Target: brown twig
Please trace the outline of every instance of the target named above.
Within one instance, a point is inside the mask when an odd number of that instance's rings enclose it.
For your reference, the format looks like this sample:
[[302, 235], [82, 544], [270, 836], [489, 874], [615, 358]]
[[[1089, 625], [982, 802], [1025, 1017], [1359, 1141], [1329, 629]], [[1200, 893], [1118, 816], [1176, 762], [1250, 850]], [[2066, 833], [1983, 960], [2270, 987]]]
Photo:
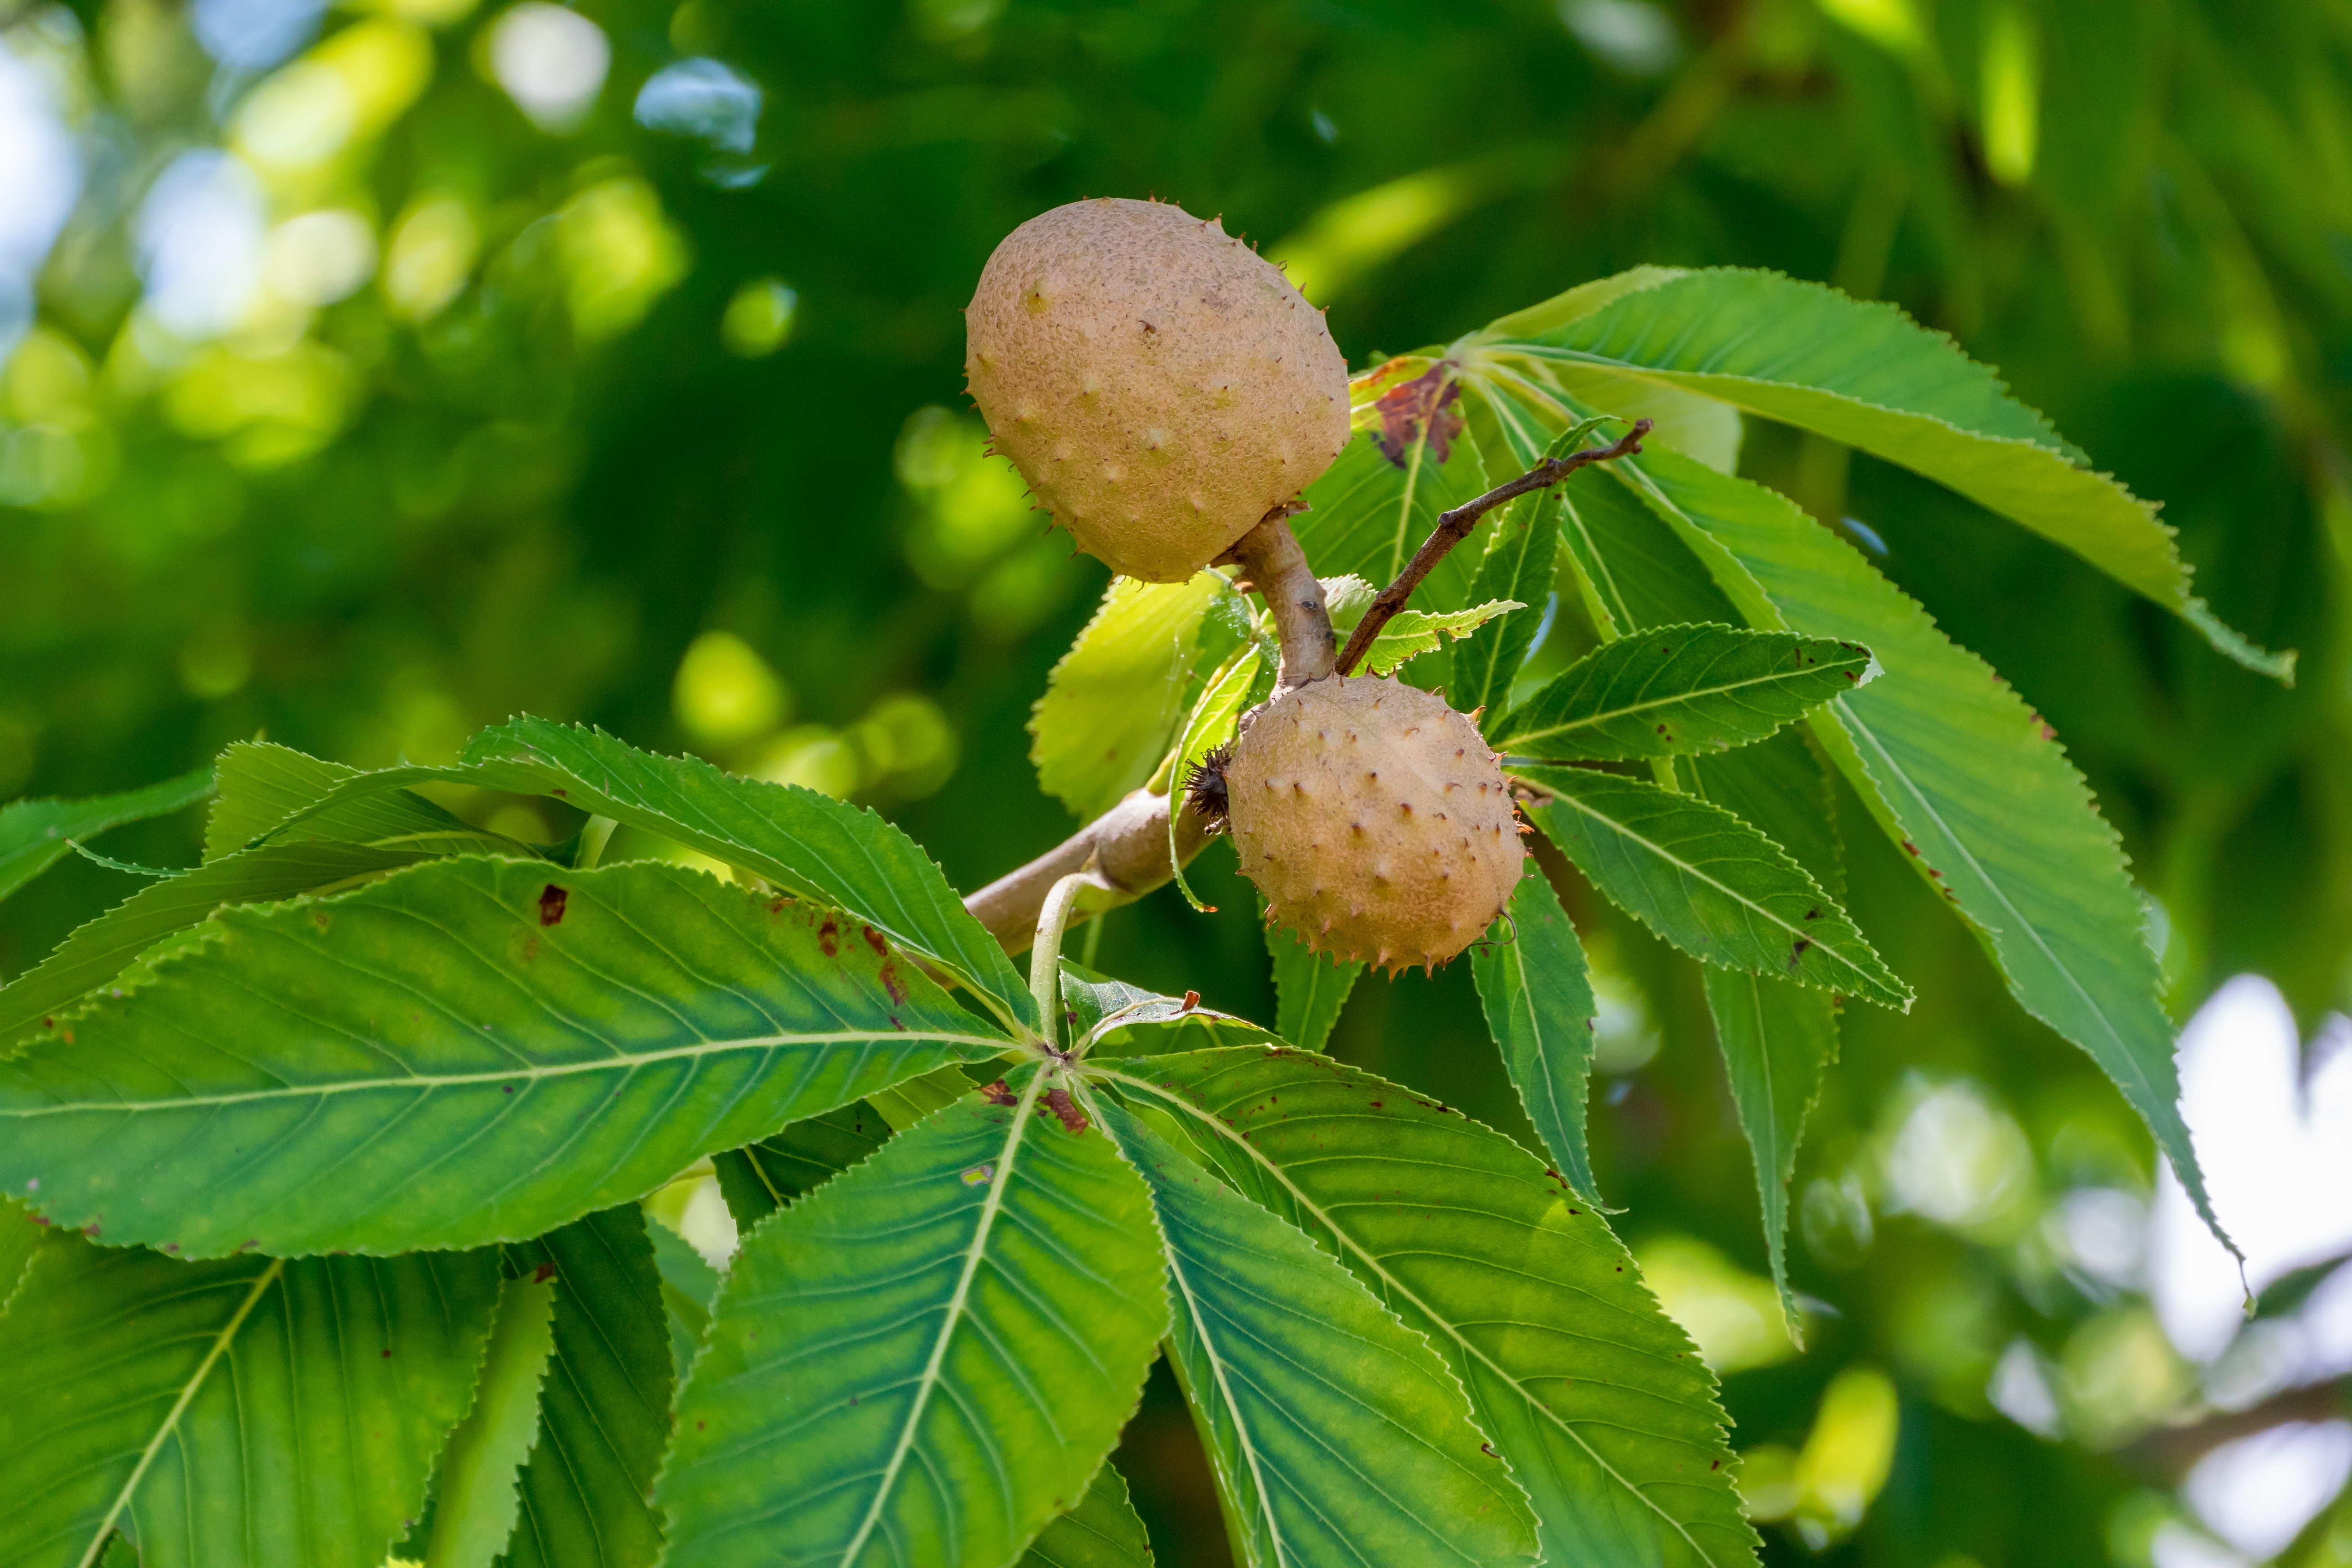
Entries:
[[[1070, 873], [1091, 870], [1101, 886], [1083, 896], [1076, 916], [1079, 921], [1141, 897], [1171, 879], [1178, 863], [1188, 862], [1208, 842], [1210, 822], [1181, 805], [1182, 796], [1138, 789], [1055, 848], [965, 898], [966, 908], [1013, 954], [1031, 945], [1039, 911], [1055, 883]], [[1266, 599], [1281, 647], [1276, 688], [1279, 692], [1332, 674], [1336, 641], [1321, 590], [1286, 520], [1304, 506], [1294, 501], [1272, 510], [1219, 561], [1238, 563]], [[1173, 858], [1171, 855], [1171, 812], [1175, 812]]]
[[1389, 621], [1405, 606], [1413, 592], [1451, 549], [1467, 536], [1488, 511], [1523, 495], [1556, 485], [1583, 466], [1640, 453], [1641, 440], [1654, 426], [1649, 418], [1637, 419], [1625, 436], [1609, 447], [1585, 448], [1558, 458], [1546, 458], [1526, 473], [1444, 514], [1402, 572], [1368, 606], [1334, 668], [1343, 676], [1355, 668]]
[[1276, 694], [1332, 674], [1337, 643], [1321, 588], [1286, 519], [1306, 508], [1295, 500], [1272, 510], [1217, 561], [1241, 564], [1248, 583], [1263, 595], [1275, 624], [1280, 648]]

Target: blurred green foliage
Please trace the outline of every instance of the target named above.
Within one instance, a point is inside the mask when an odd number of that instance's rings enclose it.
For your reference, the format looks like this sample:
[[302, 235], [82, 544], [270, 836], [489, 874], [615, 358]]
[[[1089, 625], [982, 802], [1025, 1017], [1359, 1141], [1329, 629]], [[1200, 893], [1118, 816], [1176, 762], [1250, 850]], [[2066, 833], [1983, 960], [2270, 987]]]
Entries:
[[[470, 730], [525, 710], [877, 804], [971, 888], [1056, 841], [1073, 821], [1031, 772], [1023, 720], [1105, 584], [1029, 506], [961, 395], [961, 307], [995, 241], [1036, 210], [1085, 194], [1160, 195], [1258, 240], [1321, 303], [1354, 366], [1637, 262], [1767, 266], [1895, 301], [1952, 334], [2167, 516], [2222, 618], [2305, 662], [2292, 691], [2226, 665], [2190, 630], [2061, 551], [1910, 475], [1751, 422], [1742, 464], [1863, 540], [1898, 583], [2040, 706], [2126, 838], [2182, 1015], [2235, 971], [2269, 973], [2307, 1021], [2352, 1000], [2352, 813], [2344, 604], [2352, 518], [2345, 445], [2352, 347], [2352, 5], [2196, 0], [1509, 0], [1434, 6], [1395, 0], [782, 0], [474, 7], [470, 0], [373, 0], [324, 15], [284, 64], [217, 65], [197, 36], [236, 6], [79, 0], [0, 5], [7, 47], [47, 84], [82, 153], [81, 196], [37, 279], [37, 320], [0, 368], [0, 795], [98, 794], [165, 777], [257, 732], [353, 764], [446, 761]], [[1815, 1305], [1804, 1353], [1776, 1340], [1748, 1176], [1695, 973], [1581, 888], [1603, 1009], [1592, 1132], [1597, 1173], [1656, 1281], [1717, 1357], [1773, 1557], [1927, 1565], [2145, 1563], [2192, 1447], [2147, 1434], [2200, 1415], [2199, 1387], [2131, 1288], [2070, 1258], [2058, 1217], [2070, 1193], [2150, 1191], [2147, 1140], [2095, 1068], [2015, 1009], [1982, 956], [1874, 832], [1848, 832], [1854, 913], [1921, 998], [1909, 1017], [1855, 1008], [1797, 1169], [1795, 1282]], [[1105, 922], [1090, 963], [1252, 1016], [1274, 1014], [1249, 892], [1216, 847], [1192, 875], [1213, 917], [1166, 892]], [[1460, 968], [1354, 994], [1332, 1048], [1528, 1137]], [[1226, 1549], [1189, 1429], [1163, 1387], [1121, 1461], [1171, 1563], [1217, 1563]], [[0, 910], [0, 974], [15, 974], [132, 883], [75, 860]], [[2052, 1370], [2054, 1442], [1995, 1412], [1986, 1390], [2018, 1344]], [[193, 861], [194, 814], [109, 839], [130, 860]], [[176, 178], [246, 226], [173, 229], [158, 194]], [[513, 801], [457, 804], [524, 837], [569, 832]], [[1569, 596], [1548, 659], [1588, 646]]]

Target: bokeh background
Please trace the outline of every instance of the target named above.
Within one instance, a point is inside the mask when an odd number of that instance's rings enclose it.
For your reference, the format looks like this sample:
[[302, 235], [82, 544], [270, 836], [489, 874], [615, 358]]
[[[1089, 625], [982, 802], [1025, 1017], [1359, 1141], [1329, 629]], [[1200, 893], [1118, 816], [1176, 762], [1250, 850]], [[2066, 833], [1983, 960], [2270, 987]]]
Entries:
[[[2223, 617], [2305, 661], [2292, 691], [2251, 678], [2059, 550], [1906, 474], [1751, 424], [1744, 464], [1852, 535], [2054, 724], [2130, 848], [2182, 1022], [2188, 1106], [2221, 1214], [2246, 1247], [2258, 1313], [2098, 1072], [2014, 1007], [1976, 947], [1867, 827], [1848, 834], [1855, 910], [1922, 999], [1907, 1019], [1857, 1008], [1800, 1161], [1792, 1264], [1811, 1331], [1801, 1354], [1777, 1326], [1749, 1176], [1694, 973], [1580, 886], [1566, 889], [1602, 983], [1596, 1169], [1654, 1284], [1720, 1371], [1769, 1559], [1954, 1568], [2352, 1563], [2352, 794], [2345, 603], [2352, 546], [2352, 4], [2237, 0], [0, 0], [0, 795], [99, 793], [164, 776], [258, 732], [357, 765], [448, 759], [471, 729], [526, 709], [876, 805], [971, 888], [1055, 842], [1073, 823], [1034, 784], [1024, 721], [1105, 579], [1044, 529], [961, 396], [961, 305], [995, 240], [1037, 210], [1082, 195], [1159, 195], [1245, 234], [1290, 268], [1358, 366], [1635, 262], [1766, 266], [1898, 302], [1957, 339], [2166, 513]], [[1527, 1136], [1461, 969], [1358, 992], [1333, 1048]], [[1163, 894], [1104, 922], [1100, 965], [1266, 1017], [1265, 957], [1227, 849], [1197, 874], [1214, 917]], [[1200, 1450], [1162, 1373], [1121, 1456], [1167, 1564], [1226, 1562]], [[0, 908], [0, 976], [137, 884], [77, 859]], [[195, 815], [115, 833], [113, 855], [166, 865], [197, 858]], [[528, 837], [567, 830], [520, 802], [469, 797], [461, 808]], [[1580, 647], [1570, 595], [1549, 657]]]

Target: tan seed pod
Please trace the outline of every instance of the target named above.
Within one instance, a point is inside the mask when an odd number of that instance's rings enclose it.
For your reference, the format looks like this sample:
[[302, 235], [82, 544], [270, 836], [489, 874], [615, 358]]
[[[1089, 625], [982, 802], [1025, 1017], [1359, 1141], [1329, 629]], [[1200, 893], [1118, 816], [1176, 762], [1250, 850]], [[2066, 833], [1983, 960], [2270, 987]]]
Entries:
[[1320, 313], [1249, 246], [1170, 204], [1105, 197], [1056, 207], [1024, 224], [1001, 243], [985, 268], [967, 313], [967, 380], [999, 450], [1010, 458], [1058, 523], [1118, 573], [1150, 582], [1183, 582], [1328, 468], [1349, 437], [1346, 367]]
[[1265, 897], [1280, 922], [1318, 951], [1400, 969], [1445, 963], [1482, 936], [1504, 908], [1523, 870], [1525, 856], [1498, 761], [1469, 720], [1430, 693], [1385, 678], [1350, 677], [1314, 681], [1277, 699], [1254, 719], [1223, 771], [1228, 816], [1242, 869]]

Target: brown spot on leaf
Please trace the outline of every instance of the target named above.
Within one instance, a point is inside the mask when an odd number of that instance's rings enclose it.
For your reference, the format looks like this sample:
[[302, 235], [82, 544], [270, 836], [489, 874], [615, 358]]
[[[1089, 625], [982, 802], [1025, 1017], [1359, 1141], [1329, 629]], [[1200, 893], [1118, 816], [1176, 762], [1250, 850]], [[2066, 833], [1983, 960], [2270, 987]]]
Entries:
[[569, 892], [562, 887], [551, 883], [545, 886], [538, 900], [539, 921], [542, 927], [551, 927], [560, 924], [564, 916]]
[[877, 955], [887, 958], [890, 951], [886, 939], [869, 925], [860, 926], [864, 938]]
[[1017, 1098], [1009, 1089], [1004, 1079], [1001, 1079], [979, 1090], [988, 1103], [1000, 1106], [1012, 1106], [1017, 1102]]
[[1792, 947], [1788, 965], [1792, 971], [1797, 968], [1805, 952], [1813, 944], [1810, 938], [1798, 938]]
[[1048, 1107], [1067, 1131], [1073, 1133], [1083, 1133], [1089, 1124], [1086, 1115], [1065, 1089], [1057, 1087], [1046, 1091], [1045, 1100]]
[[818, 935], [819, 946], [826, 957], [834, 957], [838, 955], [838, 927], [836, 921], [828, 915], [819, 927]]
[[1428, 372], [1383, 394], [1373, 406], [1382, 424], [1375, 441], [1388, 459], [1401, 468], [1409, 466], [1411, 450], [1425, 441], [1440, 465], [1448, 460], [1452, 444], [1464, 427], [1464, 417], [1454, 405], [1459, 395], [1459, 384], [1453, 380], [1453, 365], [1441, 362]]
[[894, 962], [886, 960], [880, 967], [880, 976], [883, 985], [894, 1003], [902, 1004], [907, 1000], [908, 993], [899, 977]]
[[540, 1263], [534, 1272], [532, 1282], [536, 1284], [543, 1283], [554, 1276], [557, 1270], [552, 1261]]

